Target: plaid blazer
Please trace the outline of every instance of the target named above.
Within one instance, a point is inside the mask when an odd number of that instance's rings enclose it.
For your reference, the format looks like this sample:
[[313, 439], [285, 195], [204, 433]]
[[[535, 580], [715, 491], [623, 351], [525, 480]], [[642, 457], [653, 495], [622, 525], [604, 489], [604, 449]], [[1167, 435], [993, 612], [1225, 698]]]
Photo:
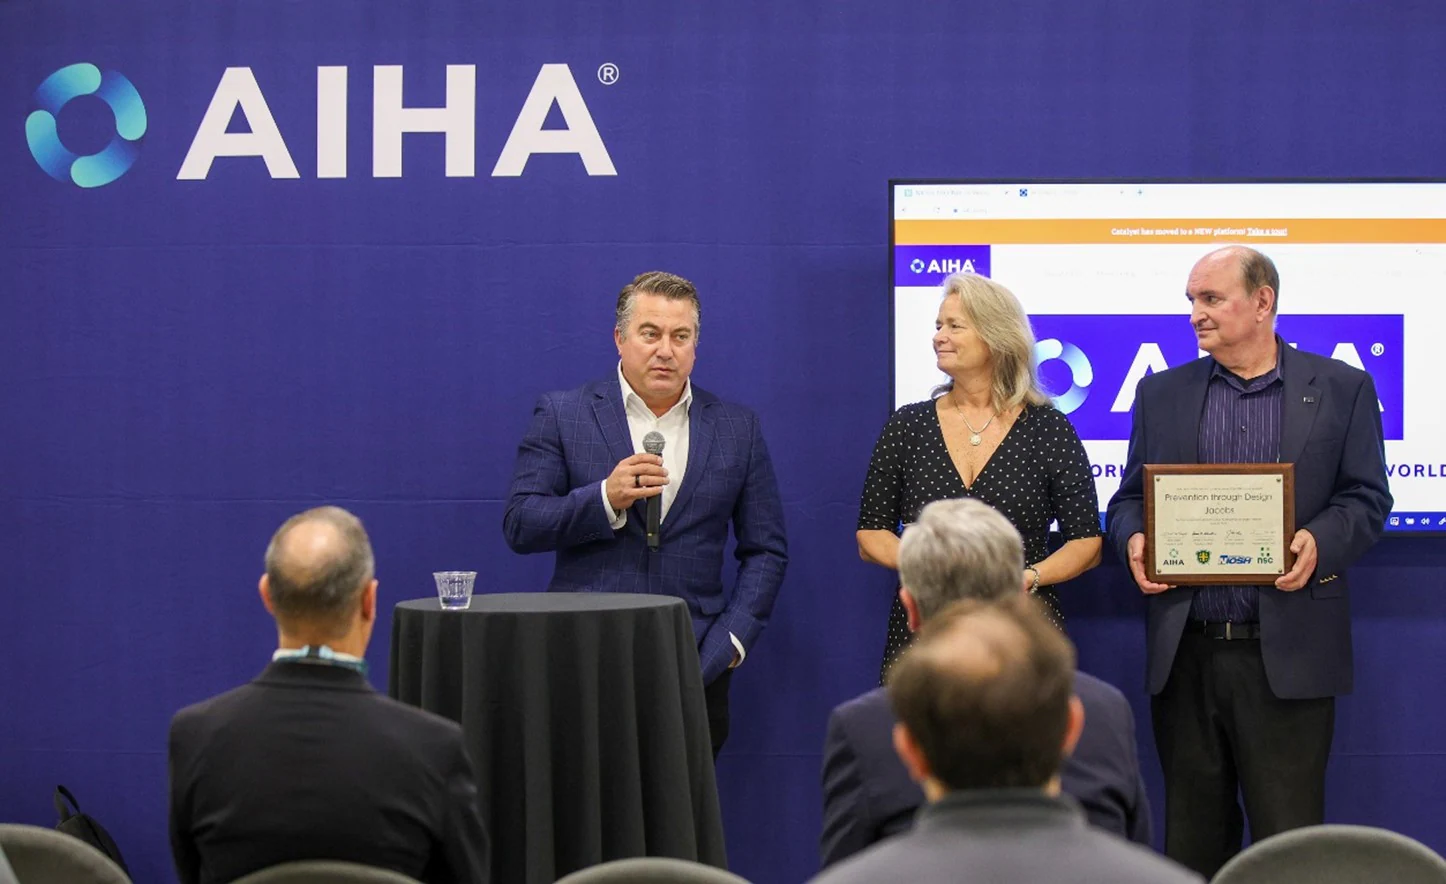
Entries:
[[[660, 549], [651, 552], [646, 544], [644, 503], [634, 504], [623, 529], [613, 532], [600, 487], [619, 462], [634, 453], [619, 383], [615, 374], [575, 390], [543, 394], [520, 448], [503, 522], [507, 544], [518, 553], [554, 552], [556, 559], [550, 591], [603, 591], [675, 595], [689, 604], [706, 684], [726, 670], [734, 655], [730, 632], [749, 650], [768, 621], [787, 566], [787, 552], [782, 507], [773, 469], [756, 415], [745, 407], [725, 402], [694, 385], [689, 418], [689, 456], [679, 491], [660, 529]], [[739, 569], [730, 592], [725, 592], [721, 569], [731, 523]]]

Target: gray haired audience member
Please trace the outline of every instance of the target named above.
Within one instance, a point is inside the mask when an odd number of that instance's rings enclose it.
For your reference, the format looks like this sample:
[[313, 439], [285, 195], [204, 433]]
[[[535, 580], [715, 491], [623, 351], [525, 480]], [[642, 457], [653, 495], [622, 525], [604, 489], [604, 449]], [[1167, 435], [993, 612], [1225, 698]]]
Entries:
[[995, 601], [1020, 594], [1024, 558], [1022, 538], [1011, 522], [999, 512], [981, 501], [965, 498], [933, 502], [923, 509], [917, 522], [907, 528], [900, 543], [899, 568], [904, 605], [910, 614], [911, 628], [917, 632], [920, 623], [958, 599]]
[[259, 588], [262, 603], [276, 620], [279, 646], [265, 670], [252, 682], [180, 711], [172, 721], [169, 748], [171, 841], [180, 884], [219, 884], [280, 863], [319, 859], [341, 860], [393, 870], [424, 882], [486, 882], [489, 848], [479, 811], [477, 788], [458, 724], [379, 695], [367, 681], [364, 655], [375, 623], [377, 583], [371, 546], [360, 520], [344, 509], [323, 506], [289, 518], [271, 539]]
[[[823, 821], [820, 843], [821, 866], [828, 867], [882, 839], [908, 829], [925, 796], [895, 754], [890, 736], [896, 720], [885, 691], [881, 687], [837, 707], [829, 718], [822, 773]], [[911, 630], [917, 630], [953, 602], [966, 599], [989, 603], [1019, 599], [1026, 591], [1022, 584], [1023, 544], [1019, 533], [1004, 515], [976, 499], [931, 502], [904, 533], [899, 549], [900, 595]], [[1063, 791], [1082, 805], [1091, 825], [1147, 845], [1151, 842], [1150, 813], [1139, 767], [1131, 708], [1118, 689], [1080, 672], [1074, 682], [1088, 722], [1073, 754], [1065, 760], [1062, 775]]]
[[918, 882], [1076, 882], [1080, 884], [1181, 884], [1203, 880], [1152, 851], [1089, 827], [1077, 804], [1061, 796], [1060, 765], [1082, 735], [1085, 712], [1073, 691], [1075, 658], [1072, 645], [1047, 619], [1035, 601], [1017, 594], [999, 601], [964, 600], [935, 613], [891, 672], [888, 695], [898, 721], [891, 734], [896, 753], [928, 799], [911, 832], [888, 840], [824, 872], [815, 880], [823, 884], [904, 880]]

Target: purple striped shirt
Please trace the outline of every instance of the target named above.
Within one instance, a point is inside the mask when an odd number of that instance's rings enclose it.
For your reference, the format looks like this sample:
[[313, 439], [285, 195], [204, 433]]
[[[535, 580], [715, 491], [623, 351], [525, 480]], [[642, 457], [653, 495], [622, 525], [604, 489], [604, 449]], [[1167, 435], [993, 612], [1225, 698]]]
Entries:
[[[1217, 362], [1213, 367], [1199, 427], [1198, 450], [1200, 463], [1274, 463], [1279, 460], [1283, 407], [1283, 384], [1278, 363], [1268, 373], [1247, 381], [1231, 373]], [[1216, 622], [1258, 622], [1258, 587], [1243, 585], [1204, 586], [1196, 590], [1190, 612], [1190, 619]], [[1277, 346], [1287, 346], [1278, 339]]]

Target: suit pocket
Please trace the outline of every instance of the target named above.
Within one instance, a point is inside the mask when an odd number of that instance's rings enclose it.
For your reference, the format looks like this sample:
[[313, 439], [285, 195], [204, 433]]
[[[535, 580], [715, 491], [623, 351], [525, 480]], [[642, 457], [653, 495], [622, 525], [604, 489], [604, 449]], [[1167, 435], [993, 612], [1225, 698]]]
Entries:
[[1338, 578], [1324, 583], [1315, 583], [1309, 587], [1311, 598], [1318, 599], [1338, 598], [1345, 595], [1346, 586], [1343, 580]]
[[1319, 452], [1329, 452], [1339, 449], [1344, 444], [1344, 437], [1338, 434], [1326, 436], [1311, 436], [1306, 440], [1303, 450]]
[[697, 597], [696, 602], [698, 610], [702, 615], [711, 616], [718, 614], [725, 608], [725, 598], [720, 594], [715, 595]]

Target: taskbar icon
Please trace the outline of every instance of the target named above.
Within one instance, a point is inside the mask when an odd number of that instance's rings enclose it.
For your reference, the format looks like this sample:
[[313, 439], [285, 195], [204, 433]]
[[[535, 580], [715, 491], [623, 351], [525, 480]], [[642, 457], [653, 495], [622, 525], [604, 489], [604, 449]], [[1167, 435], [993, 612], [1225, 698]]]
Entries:
[[1393, 512], [1387, 517], [1386, 530], [1392, 532], [1446, 532], [1446, 512]]

